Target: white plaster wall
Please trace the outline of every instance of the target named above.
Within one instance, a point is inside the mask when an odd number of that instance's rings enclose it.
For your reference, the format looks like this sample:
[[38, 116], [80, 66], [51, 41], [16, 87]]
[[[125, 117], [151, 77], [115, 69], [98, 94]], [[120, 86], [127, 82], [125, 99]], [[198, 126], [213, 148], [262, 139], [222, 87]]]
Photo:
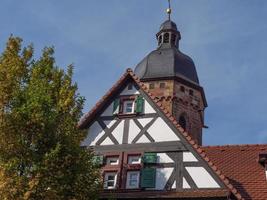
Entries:
[[101, 146], [106, 145], [113, 145], [114, 144], [110, 138], [108, 137], [100, 144]]
[[198, 161], [196, 157], [190, 152], [183, 152], [183, 161], [186, 162], [197, 162]]
[[143, 127], [149, 123], [153, 118], [145, 118], [141, 119], [138, 119], [138, 120]]
[[132, 90], [128, 90], [128, 85], [127, 85], [120, 94], [121, 95], [131, 95], [140, 94], [138, 90], [136, 89], [134, 85], [133, 84]]
[[150, 143], [150, 140], [144, 135], [142, 135], [136, 143]]
[[156, 185], [155, 190], [163, 190], [173, 170], [173, 168], [158, 168], [156, 171]]
[[147, 114], [152, 113], [156, 113], [156, 112], [152, 106], [145, 100], [144, 103], [144, 113]]
[[111, 128], [111, 126], [117, 121], [115, 120], [108, 120], [104, 121], [105, 125], [109, 128]]
[[220, 187], [210, 174], [209, 174], [205, 168], [201, 167], [186, 167], [186, 169], [196, 184], [198, 188], [220, 188]]
[[159, 117], [152, 125], [148, 130], [148, 133], [154, 138], [155, 142], [173, 141], [178, 141], [180, 140], [178, 136], [173, 132], [161, 117]]
[[114, 131], [113, 129], [112, 135], [116, 138], [120, 145], [121, 144], [122, 144], [123, 135], [124, 125], [124, 120], [123, 119], [115, 129]]
[[130, 120], [129, 127], [129, 131], [128, 142], [129, 144], [132, 143], [133, 139], [137, 136], [140, 131], [139, 127], [137, 126], [133, 120]]
[[165, 153], [157, 153], [157, 163], [173, 163], [173, 160]]
[[184, 189], [188, 189], [191, 188], [189, 184], [188, 183], [184, 177], [183, 179], [183, 187]]
[[82, 141], [81, 146], [90, 146], [95, 145], [96, 142], [104, 135], [104, 131], [103, 130], [99, 124], [98, 122], [94, 122], [91, 126], [88, 131], [87, 136], [83, 142]]

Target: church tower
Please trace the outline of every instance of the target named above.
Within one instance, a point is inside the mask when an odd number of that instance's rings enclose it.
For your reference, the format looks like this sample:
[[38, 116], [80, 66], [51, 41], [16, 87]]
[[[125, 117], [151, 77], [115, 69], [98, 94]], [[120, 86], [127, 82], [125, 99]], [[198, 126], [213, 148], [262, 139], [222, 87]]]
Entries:
[[148, 54], [136, 67], [134, 72], [147, 87], [150, 93], [154, 95], [175, 118], [179, 123], [191, 136], [198, 144], [202, 145], [202, 129], [204, 126], [204, 110], [207, 106], [204, 90], [200, 85], [196, 69], [193, 60], [188, 56], [182, 53], [179, 48], [179, 42], [181, 38], [181, 35], [177, 28], [176, 24], [170, 20], [170, 15], [171, 11], [169, 7], [167, 11], [169, 15], [169, 19], [162, 24], [159, 31], [156, 35], [158, 45], [157, 49]]

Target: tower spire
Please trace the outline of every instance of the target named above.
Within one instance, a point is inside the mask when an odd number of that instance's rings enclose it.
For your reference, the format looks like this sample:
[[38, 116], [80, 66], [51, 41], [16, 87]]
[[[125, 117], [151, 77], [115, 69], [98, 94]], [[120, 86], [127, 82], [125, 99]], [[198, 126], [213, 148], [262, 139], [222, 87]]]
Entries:
[[171, 16], [171, 11], [172, 13], [170, 0], [168, 0], [168, 9], [167, 7], [166, 11], [168, 15], [168, 20], [170, 20]]

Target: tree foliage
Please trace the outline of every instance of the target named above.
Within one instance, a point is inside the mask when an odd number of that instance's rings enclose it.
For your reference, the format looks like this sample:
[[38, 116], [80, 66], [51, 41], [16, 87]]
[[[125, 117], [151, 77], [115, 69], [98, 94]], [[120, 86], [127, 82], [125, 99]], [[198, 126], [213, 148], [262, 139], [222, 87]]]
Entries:
[[77, 85], [73, 83], [72, 77], [73, 73], [73, 67], [69, 66], [66, 72], [56, 66], [54, 57], [53, 56], [54, 52], [53, 48], [44, 48], [42, 54], [38, 60], [33, 60], [33, 47], [30, 45], [22, 49], [22, 39], [11, 36], [8, 41], [5, 50], [0, 56], [0, 199], [6, 200], [15, 199], [36, 199], [40, 200], [45, 199], [70, 199], [74, 200], [91, 199], [95, 199], [99, 185], [99, 173], [97, 167], [92, 164], [92, 157], [91, 153], [80, 147], [80, 142], [85, 136], [85, 132], [81, 130], [77, 129], [77, 123], [81, 116], [84, 99], [77, 92]]

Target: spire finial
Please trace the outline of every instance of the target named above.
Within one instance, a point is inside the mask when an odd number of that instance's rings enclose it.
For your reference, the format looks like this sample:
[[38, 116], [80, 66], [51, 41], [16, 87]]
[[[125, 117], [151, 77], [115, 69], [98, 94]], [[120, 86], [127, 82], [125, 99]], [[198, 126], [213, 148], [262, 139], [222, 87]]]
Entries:
[[171, 5], [170, 0], [168, 0], [168, 9], [167, 7], [166, 11], [168, 15], [168, 19], [170, 20], [170, 16], [172, 11], [171, 9]]

